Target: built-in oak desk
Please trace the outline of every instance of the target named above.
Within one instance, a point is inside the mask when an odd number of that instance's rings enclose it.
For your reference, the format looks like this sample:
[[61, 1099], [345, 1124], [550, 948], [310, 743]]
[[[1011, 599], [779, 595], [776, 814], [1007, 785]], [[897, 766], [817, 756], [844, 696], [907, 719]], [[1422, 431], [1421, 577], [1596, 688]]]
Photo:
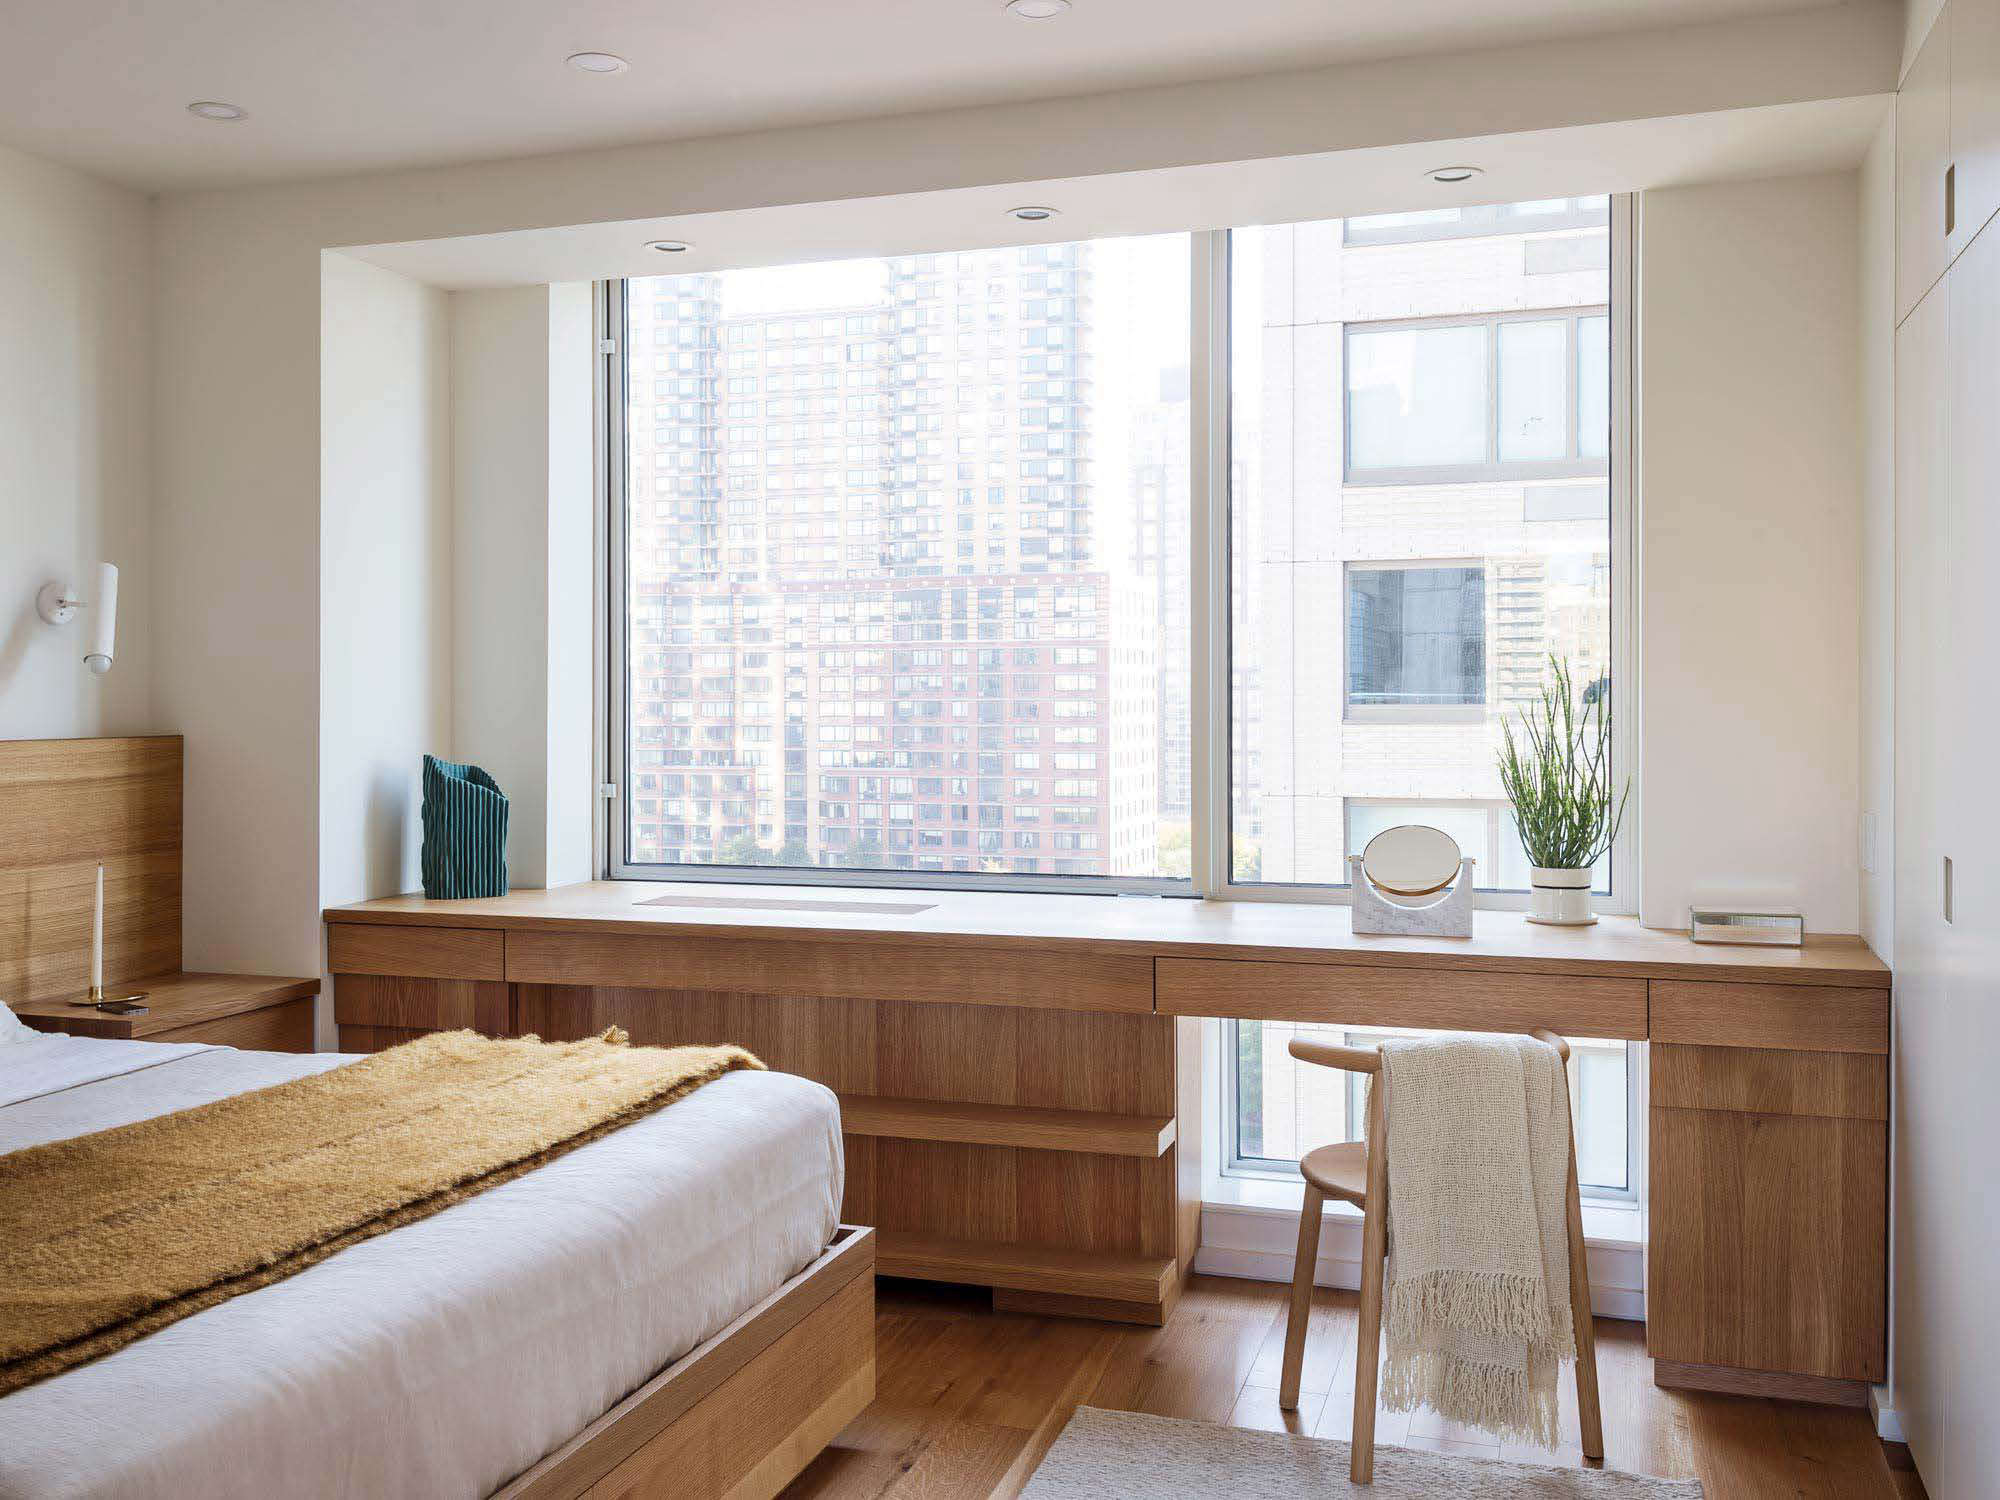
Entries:
[[1343, 907], [1131, 898], [601, 882], [437, 904], [403, 896], [326, 912], [342, 1047], [364, 1051], [447, 1026], [570, 1038], [621, 1024], [640, 1042], [733, 1041], [841, 1093], [848, 1140], [847, 1221], [877, 1226], [881, 1273], [991, 1285], [997, 1305], [1158, 1322], [1172, 1305], [1198, 1244], [1201, 1017], [1510, 1031], [1543, 1024], [1570, 1035], [1652, 1040], [1648, 1336], [1662, 1382], [1762, 1389], [1851, 1402], [1884, 1373], [1888, 971], [1857, 939], [1817, 938], [1800, 950], [1711, 947], [1614, 917], [1586, 929], [1536, 928], [1516, 913], [1480, 912], [1472, 940], [1355, 937]]

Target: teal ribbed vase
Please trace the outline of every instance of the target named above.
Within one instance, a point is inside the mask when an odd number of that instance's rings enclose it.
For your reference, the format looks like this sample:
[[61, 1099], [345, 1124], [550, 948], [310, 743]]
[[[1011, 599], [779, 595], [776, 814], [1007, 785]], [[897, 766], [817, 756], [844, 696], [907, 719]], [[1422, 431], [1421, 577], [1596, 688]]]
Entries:
[[423, 759], [423, 784], [421, 869], [425, 896], [433, 900], [505, 895], [508, 890], [506, 855], [508, 801], [494, 780], [478, 766], [452, 763], [426, 754]]

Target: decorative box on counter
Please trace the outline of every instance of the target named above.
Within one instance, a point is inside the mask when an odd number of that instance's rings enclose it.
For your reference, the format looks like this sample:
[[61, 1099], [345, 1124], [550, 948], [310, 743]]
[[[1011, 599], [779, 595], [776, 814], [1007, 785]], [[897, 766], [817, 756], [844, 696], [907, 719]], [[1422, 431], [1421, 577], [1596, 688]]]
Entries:
[[1690, 937], [1694, 942], [1725, 944], [1802, 947], [1805, 930], [1802, 913], [1792, 909], [1740, 910], [1696, 906], [1691, 908]]

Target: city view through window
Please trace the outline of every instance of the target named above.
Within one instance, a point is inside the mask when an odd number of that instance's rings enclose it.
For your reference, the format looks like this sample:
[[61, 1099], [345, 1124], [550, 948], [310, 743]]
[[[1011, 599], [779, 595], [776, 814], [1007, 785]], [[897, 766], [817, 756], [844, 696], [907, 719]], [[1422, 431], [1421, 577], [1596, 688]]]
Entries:
[[1188, 598], [1189, 249], [1184, 235], [631, 280], [627, 285], [628, 861], [637, 864], [789, 865], [835, 869], [1053, 876], [1186, 877], [1189, 817]]

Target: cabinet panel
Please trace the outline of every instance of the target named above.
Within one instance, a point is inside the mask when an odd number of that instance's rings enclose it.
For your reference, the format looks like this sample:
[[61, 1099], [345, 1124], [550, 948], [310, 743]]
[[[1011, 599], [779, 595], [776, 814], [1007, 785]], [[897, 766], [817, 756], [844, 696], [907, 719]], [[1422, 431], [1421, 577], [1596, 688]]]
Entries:
[[1257, 961], [1161, 958], [1156, 963], [1157, 1007], [1162, 1014], [1448, 1029], [1527, 1031], [1542, 1025], [1565, 1035], [1616, 1038], [1645, 1038], [1647, 1001], [1645, 980], [1508, 973], [1465, 972]]
[[1655, 1107], [1652, 1111], [1648, 1345], [1655, 1360], [1880, 1382], [1885, 1364], [1886, 1188], [1887, 1128], [1879, 1121]]
[[1950, 28], [1949, 133], [1951, 158], [1955, 173], [1956, 211], [1947, 249], [1953, 256], [1963, 249], [2000, 206], [2000, 0], [1952, 0], [1942, 23]]
[[1950, 93], [1949, 16], [1937, 23], [1907, 75], [1896, 102], [1897, 213], [1897, 313], [1900, 321], [1942, 272], [1949, 259], [1945, 227], [1945, 173], [1950, 161], [1951, 98]]

